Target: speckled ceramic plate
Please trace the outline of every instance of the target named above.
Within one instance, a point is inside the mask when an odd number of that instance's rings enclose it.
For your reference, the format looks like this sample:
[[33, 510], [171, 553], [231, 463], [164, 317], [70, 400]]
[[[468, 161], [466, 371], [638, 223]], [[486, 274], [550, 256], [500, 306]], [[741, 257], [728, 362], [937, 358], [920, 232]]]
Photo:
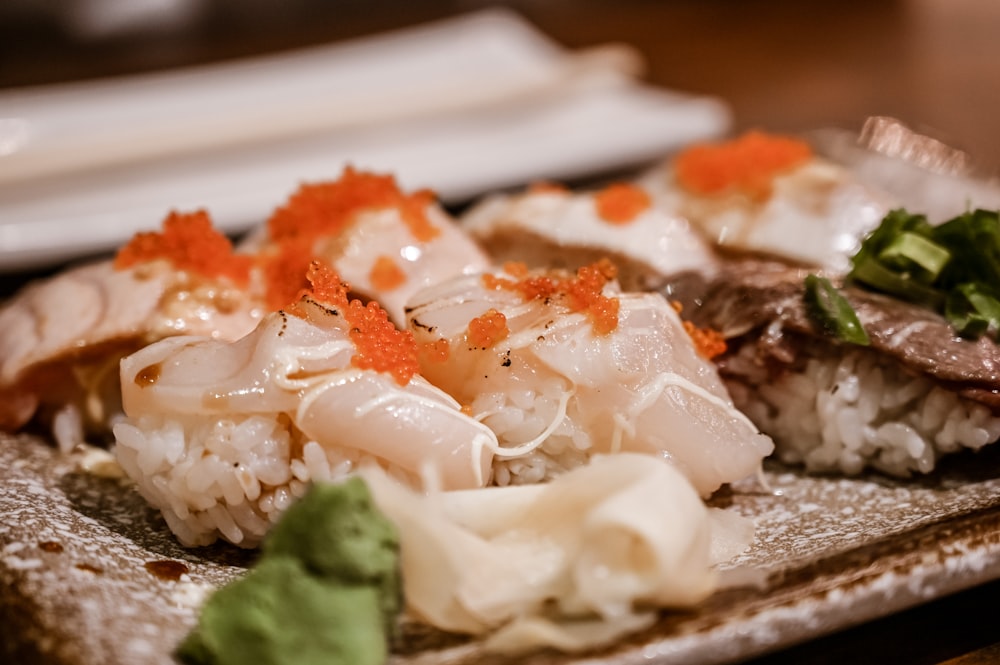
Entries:
[[[770, 493], [749, 482], [713, 499], [717, 505], [754, 517], [758, 526], [755, 544], [729, 568], [759, 570], [759, 586], [736, 586], [718, 592], [694, 612], [664, 613], [656, 625], [605, 651], [576, 656], [542, 653], [516, 661], [536, 665], [588, 663], [592, 665], [731, 663], [882, 616], [1000, 577], [1000, 452], [988, 451], [951, 460], [932, 476], [907, 482], [875, 477], [850, 479], [809, 477], [777, 466], [766, 469]], [[46, 662], [97, 665], [172, 663], [171, 650], [195, 622], [197, 606], [207, 591], [239, 574], [250, 561], [249, 553], [225, 545], [186, 551], [177, 544], [161, 519], [127, 484], [82, 470], [83, 455], [59, 456], [47, 442], [30, 436], [0, 436], [0, 642], [10, 647], [17, 662]], [[503, 659], [484, 658], [476, 643], [410, 628], [392, 660], [397, 664], [503, 663]]]

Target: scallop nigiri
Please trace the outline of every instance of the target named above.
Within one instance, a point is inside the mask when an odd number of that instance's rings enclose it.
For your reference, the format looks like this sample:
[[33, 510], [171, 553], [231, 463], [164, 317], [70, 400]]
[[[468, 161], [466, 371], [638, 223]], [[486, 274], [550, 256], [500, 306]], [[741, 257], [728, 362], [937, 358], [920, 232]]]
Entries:
[[422, 346], [421, 372], [433, 383], [450, 393], [476, 418], [496, 432], [500, 445], [493, 466], [494, 482], [501, 485], [538, 482], [584, 463], [594, 454], [627, 451], [655, 454], [677, 465], [701, 494], [709, 494], [721, 485], [753, 474], [773, 446], [733, 405], [712, 363], [698, 351], [709, 352], [711, 335], [701, 335], [699, 348], [673, 307], [660, 294], [620, 292], [612, 280], [615, 268], [607, 261], [580, 268], [575, 275], [558, 271], [528, 271], [523, 265], [507, 264], [502, 272], [457, 278], [418, 293], [409, 309], [410, 328]]
[[573, 270], [604, 257], [610, 257], [619, 268], [618, 280], [626, 290], [649, 290], [662, 288], [665, 283], [686, 275], [712, 276], [717, 268], [717, 259], [710, 244], [686, 218], [653, 205], [652, 197], [643, 187], [632, 183], [617, 182], [595, 191], [574, 191], [549, 183], [539, 183], [518, 195], [499, 194], [487, 197], [461, 217], [463, 227], [481, 242], [497, 261], [516, 260], [534, 267], [555, 267]]
[[411, 335], [394, 327], [378, 304], [347, 299], [347, 288], [330, 271], [313, 267], [314, 291], [284, 310], [267, 315], [252, 333], [233, 343], [189, 336], [164, 339], [125, 358], [120, 368], [126, 419], [115, 425], [116, 453], [122, 466], [151, 504], [160, 509], [176, 536], [187, 545], [207, 544], [220, 535], [240, 546], [254, 546], [283, 509], [304, 492], [307, 482], [345, 476], [365, 461], [375, 462], [409, 484], [419, 486], [425, 479], [444, 489], [475, 488], [486, 483], [496, 438], [488, 428], [463, 414], [455, 400], [417, 375], [416, 345]]
[[377, 300], [397, 325], [405, 326], [404, 304], [414, 292], [452, 276], [482, 271], [490, 265], [489, 260], [471, 237], [466, 234], [438, 204], [430, 191], [402, 192], [392, 176], [359, 171], [347, 167], [338, 180], [302, 185], [267, 221], [264, 255], [282, 249], [289, 250], [303, 262], [315, 257], [334, 267], [344, 280], [351, 284], [354, 293], [366, 300]]
[[884, 214], [896, 204], [895, 199], [861, 181], [849, 169], [815, 154], [808, 143], [800, 139], [752, 131], [729, 141], [691, 146], [639, 181], [653, 195], [656, 206], [689, 219], [714, 244], [729, 251], [758, 253], [836, 272], [845, 272], [864, 235], [876, 227]]

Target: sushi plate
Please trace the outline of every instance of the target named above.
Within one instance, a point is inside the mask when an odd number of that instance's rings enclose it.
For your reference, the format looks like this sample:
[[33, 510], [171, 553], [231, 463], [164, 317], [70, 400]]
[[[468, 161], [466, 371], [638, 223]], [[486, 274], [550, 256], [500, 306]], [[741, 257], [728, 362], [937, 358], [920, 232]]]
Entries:
[[[849, 478], [807, 476], [795, 470], [770, 464], [763, 475], [769, 487], [747, 480], [712, 498], [716, 505], [755, 518], [757, 529], [754, 545], [722, 571], [728, 585], [691, 612], [664, 612], [656, 625], [602, 651], [575, 656], [543, 652], [516, 661], [530, 665], [583, 664], [595, 665], [732, 663], [811, 639], [1000, 578], [1000, 453], [987, 451], [946, 461], [933, 475], [916, 480], [894, 480], [876, 476]], [[198, 605], [211, 590], [242, 573], [253, 555], [228, 545], [186, 550], [178, 545], [157, 513], [148, 507], [130, 485], [101, 471], [100, 456], [83, 450], [64, 456], [41, 437], [0, 435], [0, 639], [19, 662], [119, 664], [172, 663], [171, 650], [195, 623]], [[392, 663], [430, 665], [509, 662], [482, 653], [478, 643], [407, 625]]]

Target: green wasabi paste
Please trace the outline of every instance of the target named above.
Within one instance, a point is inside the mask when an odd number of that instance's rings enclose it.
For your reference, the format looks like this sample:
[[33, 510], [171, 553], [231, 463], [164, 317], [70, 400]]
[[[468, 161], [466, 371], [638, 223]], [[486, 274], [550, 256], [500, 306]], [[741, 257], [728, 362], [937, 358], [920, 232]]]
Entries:
[[402, 605], [397, 536], [393, 524], [378, 512], [363, 481], [356, 477], [342, 484], [316, 484], [282, 516], [262, 545], [262, 558], [246, 575], [212, 594], [202, 609], [198, 624], [177, 650], [178, 658], [189, 665], [270, 664], [378, 665], [386, 660], [395, 620]]

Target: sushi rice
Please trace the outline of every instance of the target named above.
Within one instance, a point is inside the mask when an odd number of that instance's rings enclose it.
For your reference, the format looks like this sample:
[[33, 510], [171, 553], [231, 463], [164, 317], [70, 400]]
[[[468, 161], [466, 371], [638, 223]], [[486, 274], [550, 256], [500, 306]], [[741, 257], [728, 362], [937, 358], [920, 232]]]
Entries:
[[878, 355], [865, 349], [852, 350], [840, 355], [820, 354], [809, 358], [802, 367], [771, 378], [755, 362], [754, 345], [746, 345], [727, 361], [729, 368], [750, 379], [735, 380], [727, 371], [727, 385], [736, 404], [763, 431], [770, 433], [776, 444], [776, 455], [782, 462], [804, 465], [808, 471], [858, 474], [868, 467], [897, 477], [932, 471], [941, 455], [965, 449], [976, 450], [1000, 438], [1000, 420], [986, 407], [942, 388], [927, 378], [911, 375], [898, 366], [880, 363]]
[[[353, 450], [327, 447], [306, 439], [271, 413], [208, 421], [198, 418], [186, 424], [182, 418], [144, 415], [135, 422], [122, 421], [115, 425], [117, 459], [130, 478], [136, 481], [139, 492], [153, 505], [161, 509], [166, 521], [182, 543], [188, 546], [206, 545], [215, 541], [217, 534], [242, 547], [255, 547], [283, 511], [304, 494], [310, 481], [340, 480], [374, 457]], [[404, 471], [383, 462], [382, 466], [392, 475], [411, 482]]]
[[482, 419], [502, 440], [529, 441], [542, 437], [543, 441], [526, 455], [511, 458], [495, 457], [493, 464], [493, 483], [500, 486], [546, 482], [564, 472], [586, 464], [593, 446], [592, 438], [586, 427], [582, 426], [577, 418], [567, 416], [567, 402], [571, 394], [561, 380], [551, 377], [536, 388], [517, 388], [503, 392], [488, 392], [478, 395], [472, 405], [472, 412], [486, 414]]

